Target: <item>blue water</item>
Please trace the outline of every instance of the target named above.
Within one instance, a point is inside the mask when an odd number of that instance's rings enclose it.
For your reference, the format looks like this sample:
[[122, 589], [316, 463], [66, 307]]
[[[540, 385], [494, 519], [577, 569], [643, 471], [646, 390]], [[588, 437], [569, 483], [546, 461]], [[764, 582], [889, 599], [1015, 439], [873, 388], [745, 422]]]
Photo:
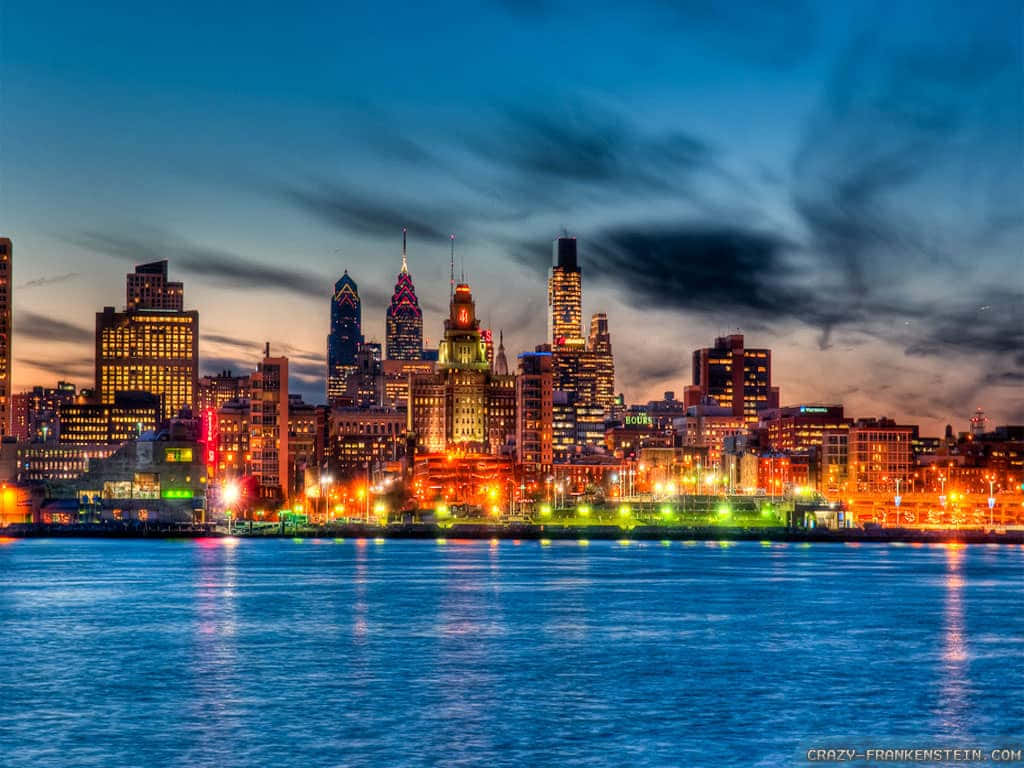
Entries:
[[707, 766], [802, 765], [807, 748], [822, 746], [999, 746], [1022, 742], [1024, 730], [1024, 549], [981, 546], [963, 548], [829, 545], [563, 543], [243, 540], [239, 541], [153, 542], [27, 540], [0, 545], [0, 765], [124, 766]]

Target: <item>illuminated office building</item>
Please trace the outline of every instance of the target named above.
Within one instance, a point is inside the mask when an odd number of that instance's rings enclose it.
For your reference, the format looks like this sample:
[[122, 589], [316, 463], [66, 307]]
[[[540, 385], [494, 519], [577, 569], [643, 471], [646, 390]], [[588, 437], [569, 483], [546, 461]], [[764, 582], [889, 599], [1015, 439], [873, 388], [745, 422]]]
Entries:
[[331, 303], [331, 324], [327, 345], [328, 370], [327, 391], [328, 401], [332, 402], [345, 395], [347, 376], [355, 370], [357, 353], [363, 340], [361, 329], [361, 303], [357, 285], [346, 270], [341, 279], [336, 282]]
[[594, 381], [594, 403], [610, 411], [615, 400], [615, 372], [611, 341], [607, 315], [603, 313], [597, 313], [592, 316], [587, 351], [587, 359], [586, 366], [591, 368]]
[[288, 359], [284, 357], [270, 357], [270, 344], [267, 342], [264, 358], [251, 378], [252, 386], [250, 436], [251, 470], [256, 482], [257, 492], [260, 498], [282, 500], [289, 487], [289, 422]]
[[347, 376], [344, 392], [346, 401], [360, 407], [382, 406], [385, 394], [385, 382], [381, 357], [381, 345], [375, 342], [368, 342], [360, 345], [355, 358], [355, 366]]
[[127, 310], [148, 309], [170, 310], [179, 312], [183, 310], [183, 283], [167, 281], [168, 263], [165, 259], [147, 264], [136, 266], [134, 273], [127, 274], [126, 299]]
[[549, 321], [549, 336], [553, 349], [564, 345], [575, 346], [583, 346], [582, 331], [582, 293], [581, 272], [578, 261], [577, 244], [575, 237], [560, 236], [553, 243], [553, 263], [548, 283]]
[[427, 375], [435, 373], [436, 363], [431, 361], [421, 360], [417, 361], [385, 360], [381, 363], [384, 386], [384, 405], [393, 408], [405, 409], [409, 398], [409, 382], [412, 375]]
[[[71, 382], [58, 381], [56, 388], [37, 387], [11, 396], [11, 405], [12, 435], [18, 439], [36, 442], [50, 442], [58, 440], [60, 429], [60, 411], [63, 406], [73, 403], [80, 399], [76, 386]], [[82, 390], [83, 394], [87, 393], [91, 394], [89, 390]]]
[[411, 276], [408, 271], [406, 249], [406, 233], [403, 228], [402, 263], [386, 318], [386, 357], [390, 360], [402, 360], [413, 361], [422, 359], [423, 345], [423, 320]]
[[113, 405], [90, 402], [74, 402], [61, 405], [59, 409], [60, 425], [58, 443], [68, 445], [119, 444], [138, 438], [144, 434], [153, 432], [157, 429], [160, 407], [160, 401], [158, 397], [147, 392], [116, 392]]
[[699, 405], [709, 396], [721, 406], [731, 408], [734, 416], [741, 417], [749, 425], [757, 425], [760, 411], [779, 408], [779, 389], [772, 386], [771, 365], [771, 349], [745, 349], [743, 334], [735, 334], [717, 338], [714, 347], [695, 350], [693, 354], [693, 384], [684, 389], [684, 402], [687, 407]]
[[[152, 285], [146, 289], [145, 279], [159, 279], [166, 271], [166, 265], [158, 262], [164, 266], [153, 274], [135, 272], [128, 275], [128, 296], [133, 305], [123, 312], [116, 312], [114, 307], [107, 307], [96, 315], [95, 370], [96, 394], [101, 404], [113, 405], [116, 393], [126, 391], [144, 391], [159, 396], [161, 403], [160, 420], [173, 418], [185, 406], [194, 407], [198, 384], [198, 312], [181, 310], [180, 284], [163, 282], [173, 288], [162, 291]], [[155, 266], [145, 265], [141, 269]]]
[[11, 424], [10, 401], [12, 381], [12, 313], [13, 291], [13, 245], [10, 238], [0, 237], [0, 438], [11, 434]]
[[823, 448], [825, 434], [848, 431], [853, 420], [843, 416], [843, 406], [800, 405], [773, 409], [761, 413], [760, 426], [765, 447], [772, 451], [791, 453]]

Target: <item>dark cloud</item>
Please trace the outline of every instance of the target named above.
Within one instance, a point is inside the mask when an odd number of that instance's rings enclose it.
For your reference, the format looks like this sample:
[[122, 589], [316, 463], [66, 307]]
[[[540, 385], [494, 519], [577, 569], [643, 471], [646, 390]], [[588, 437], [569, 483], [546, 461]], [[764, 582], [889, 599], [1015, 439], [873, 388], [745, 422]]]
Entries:
[[88, 381], [90, 387], [95, 374], [95, 365], [92, 357], [80, 357], [68, 358], [62, 357], [54, 360], [35, 358], [16, 358], [17, 366], [36, 368], [46, 372], [50, 376], [58, 380], [65, 380], [72, 379]]
[[71, 272], [48, 277], [42, 277], [27, 281], [18, 287], [19, 290], [29, 290], [50, 285], [62, 283], [77, 279], [81, 274], [77, 272]]
[[68, 342], [80, 344], [92, 344], [95, 339], [95, 330], [27, 310], [20, 310], [14, 314], [14, 330], [18, 336], [35, 340], [55, 342]]
[[[385, 196], [367, 191], [358, 191], [332, 183], [322, 182], [301, 186], [285, 186], [276, 190], [278, 194], [293, 205], [308, 212], [326, 223], [348, 232], [379, 237], [400, 237], [402, 227], [406, 227], [411, 237], [436, 240], [446, 240], [451, 232], [442, 230], [439, 225], [452, 213], [421, 203], [409, 203], [404, 205], [392, 196]], [[404, 146], [411, 142], [401, 136], [394, 138]]]
[[70, 239], [80, 246], [134, 263], [167, 259], [174, 269], [204, 278], [210, 283], [241, 290], [283, 290], [300, 296], [323, 299], [328, 295], [333, 281], [322, 276], [297, 268], [292, 264], [285, 266], [271, 265], [247, 259], [232, 253], [193, 244], [164, 235], [157, 234], [149, 238], [89, 232]]

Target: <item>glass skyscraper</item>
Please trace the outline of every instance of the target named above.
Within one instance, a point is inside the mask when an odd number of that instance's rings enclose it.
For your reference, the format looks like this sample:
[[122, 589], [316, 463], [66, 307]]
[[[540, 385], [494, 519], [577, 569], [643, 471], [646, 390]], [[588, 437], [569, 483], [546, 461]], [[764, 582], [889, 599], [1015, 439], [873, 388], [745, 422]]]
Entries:
[[345, 395], [347, 376], [355, 370], [357, 352], [362, 341], [361, 326], [361, 304], [357, 285], [346, 270], [342, 277], [336, 282], [331, 303], [331, 324], [327, 342], [328, 376], [327, 394], [329, 402]]

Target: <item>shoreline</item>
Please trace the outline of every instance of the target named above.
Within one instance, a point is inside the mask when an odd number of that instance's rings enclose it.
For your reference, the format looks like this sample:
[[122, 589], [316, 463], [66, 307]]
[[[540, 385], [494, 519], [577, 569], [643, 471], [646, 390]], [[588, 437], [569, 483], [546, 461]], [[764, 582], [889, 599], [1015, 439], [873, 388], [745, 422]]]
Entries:
[[[638, 525], [627, 529], [609, 525], [569, 526], [524, 523], [503, 525], [465, 523], [442, 527], [435, 524], [417, 523], [387, 526], [353, 524], [281, 530], [277, 529], [262, 531], [234, 530], [230, 536], [241, 539], [316, 539], [333, 538], [414, 540], [447, 539], [455, 540], [596, 541], [766, 541], [770, 542], [856, 544], [868, 543], [929, 544], [969, 544], [1024, 545], [1024, 530], [997, 532], [974, 529], [958, 530], [884, 529], [850, 529], [732, 528], [716, 527], [692, 528]], [[169, 526], [57, 525], [24, 524], [0, 529], [0, 539], [59, 538], [96, 539], [193, 539], [230, 537], [225, 528], [211, 526]]]

